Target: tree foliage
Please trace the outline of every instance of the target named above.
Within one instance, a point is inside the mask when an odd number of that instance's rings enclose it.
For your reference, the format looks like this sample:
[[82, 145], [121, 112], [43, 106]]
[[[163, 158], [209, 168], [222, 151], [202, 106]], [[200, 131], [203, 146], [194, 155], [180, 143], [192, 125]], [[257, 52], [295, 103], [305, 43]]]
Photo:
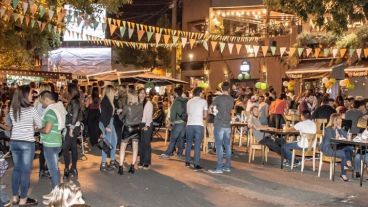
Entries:
[[305, 21], [313, 17], [318, 26], [325, 27], [327, 31], [332, 31], [336, 33], [340, 34], [348, 29], [348, 24], [358, 21], [364, 20], [368, 15], [368, 0], [291, 0], [264, 0], [265, 4], [268, 5], [271, 9], [278, 10], [298, 15], [300, 17]]

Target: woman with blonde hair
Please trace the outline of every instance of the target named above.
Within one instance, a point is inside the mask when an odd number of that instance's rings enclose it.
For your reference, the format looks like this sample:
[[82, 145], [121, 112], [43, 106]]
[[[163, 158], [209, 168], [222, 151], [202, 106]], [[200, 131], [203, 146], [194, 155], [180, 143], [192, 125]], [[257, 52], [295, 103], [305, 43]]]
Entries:
[[82, 198], [82, 194], [81, 189], [71, 182], [64, 182], [66, 183], [62, 183], [55, 187], [51, 193], [51, 198], [43, 201], [43, 204], [48, 206], [51, 207], [69, 207], [78, 205], [87, 206], [85, 203], [84, 199]]
[[104, 96], [101, 102], [100, 107], [101, 114], [100, 117], [99, 127], [105, 140], [109, 142], [112, 146], [112, 148], [110, 152], [110, 163], [108, 166], [106, 162], [107, 158], [107, 154], [102, 150], [102, 162], [100, 168], [101, 171], [104, 171], [114, 169], [118, 167], [118, 164], [115, 159], [116, 146], [117, 142], [117, 138], [115, 129], [114, 124], [114, 116], [115, 112], [114, 99], [116, 92], [115, 88], [111, 85], [107, 85], [104, 89]]
[[137, 93], [133, 88], [129, 88], [127, 96], [127, 106], [123, 110], [121, 116], [124, 123], [122, 142], [120, 148], [120, 164], [118, 173], [123, 176], [123, 165], [125, 157], [125, 153], [128, 142], [132, 140], [133, 151], [132, 162], [128, 171], [129, 173], [133, 174], [135, 171], [135, 165], [137, 161], [138, 151], [138, 143], [140, 135], [140, 124], [142, 120], [143, 114], [143, 102], [145, 97], [145, 93], [142, 95]]
[[[321, 146], [321, 150], [325, 155], [330, 156], [334, 156], [333, 150], [331, 146], [331, 139], [336, 138], [340, 138], [347, 137], [347, 132], [341, 127], [342, 125], [342, 115], [337, 113], [335, 113], [330, 116], [330, 119], [328, 125], [327, 125], [325, 130], [325, 134], [323, 138]], [[336, 151], [336, 157], [341, 159], [341, 174], [340, 176], [342, 180], [346, 182], [349, 180], [346, 175], [346, 169], [348, 169], [352, 167], [352, 163], [351, 162], [352, 158], [353, 148], [352, 146], [342, 146], [344, 147], [340, 148]]]

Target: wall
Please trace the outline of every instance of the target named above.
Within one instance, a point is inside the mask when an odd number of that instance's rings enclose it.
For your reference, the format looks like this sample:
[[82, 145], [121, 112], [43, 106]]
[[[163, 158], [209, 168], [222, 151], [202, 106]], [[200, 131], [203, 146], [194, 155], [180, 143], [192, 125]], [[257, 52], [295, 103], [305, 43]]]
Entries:
[[209, 15], [210, 0], [184, 0], [183, 3], [183, 13], [182, 24], [182, 28], [184, 31], [188, 31], [188, 23], [190, 22], [202, 20], [206, 19]]

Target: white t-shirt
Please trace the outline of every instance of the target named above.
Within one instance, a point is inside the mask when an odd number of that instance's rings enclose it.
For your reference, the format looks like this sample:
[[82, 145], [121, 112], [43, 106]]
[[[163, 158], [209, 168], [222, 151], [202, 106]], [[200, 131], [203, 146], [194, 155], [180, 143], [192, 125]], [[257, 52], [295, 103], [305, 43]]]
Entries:
[[[315, 123], [311, 120], [303, 120], [305, 121], [298, 122], [298, 123], [294, 125], [294, 128], [300, 132], [301, 134], [305, 133], [310, 134], [314, 134], [317, 132], [317, 128]], [[298, 146], [302, 148], [307, 148], [308, 146], [308, 141], [305, 137], [302, 137], [298, 138]]]
[[188, 118], [187, 125], [195, 125], [204, 126], [203, 119], [203, 115], [205, 110], [206, 112], [208, 109], [207, 101], [199, 97], [194, 97], [188, 101], [187, 104], [187, 110]]

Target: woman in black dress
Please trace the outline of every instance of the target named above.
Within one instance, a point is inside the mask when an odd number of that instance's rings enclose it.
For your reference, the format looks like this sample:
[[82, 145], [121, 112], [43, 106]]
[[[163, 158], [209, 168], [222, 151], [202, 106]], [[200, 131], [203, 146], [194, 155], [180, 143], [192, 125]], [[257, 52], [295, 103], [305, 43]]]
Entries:
[[101, 133], [100, 129], [99, 128], [100, 108], [100, 102], [99, 91], [98, 87], [93, 87], [92, 90], [90, 99], [88, 101], [87, 118], [87, 122], [88, 134], [90, 141], [91, 145], [94, 146], [98, 143], [98, 139]]

